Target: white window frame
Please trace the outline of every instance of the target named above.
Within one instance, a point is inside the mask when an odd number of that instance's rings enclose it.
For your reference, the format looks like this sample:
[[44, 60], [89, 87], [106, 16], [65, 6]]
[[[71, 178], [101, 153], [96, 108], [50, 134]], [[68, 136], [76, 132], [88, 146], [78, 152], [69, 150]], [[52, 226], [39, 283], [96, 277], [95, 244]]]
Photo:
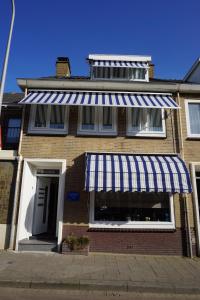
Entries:
[[[113, 67], [104, 67], [98, 66], [100, 67], [95, 66], [91, 66], [91, 79], [96, 80], [105, 80], [128, 81], [126, 80], [130, 81], [147, 82], [149, 82], [149, 68], [141, 68], [146, 70], [145, 74], [145, 78], [143, 79], [132, 78], [128, 78], [128, 72], [130, 68], [131, 67], [126, 67], [126, 73], [127, 77], [123, 78], [119, 78], [113, 77]], [[105, 77], [95, 77], [94, 74], [94, 68], [99, 68], [103, 69], [104, 68], [110, 68], [110, 78]], [[103, 74], [102, 70], [100, 70], [100, 74]]]
[[50, 117], [51, 109], [52, 105], [48, 105], [47, 114], [47, 122], [46, 127], [35, 127], [35, 120], [37, 104], [33, 105], [31, 105], [29, 122], [28, 131], [28, 133], [41, 134], [57, 134], [55, 135], [63, 134], [67, 134], [68, 132], [68, 125], [69, 111], [69, 107], [65, 106], [64, 124], [64, 128], [59, 128], [61, 129], [55, 128], [50, 128]]
[[195, 138], [199, 139], [200, 138], [200, 134], [194, 134], [191, 132], [190, 123], [189, 108], [189, 104], [200, 104], [200, 99], [186, 99], [185, 101], [185, 105], [186, 121], [187, 133], [187, 137], [191, 138]]
[[111, 107], [112, 109], [112, 115], [113, 125], [111, 129], [107, 129], [103, 128], [103, 107], [94, 107], [95, 114], [94, 119], [94, 129], [82, 129], [82, 120], [83, 114], [82, 116], [83, 106], [80, 106], [78, 112], [78, 127], [77, 134], [80, 135], [93, 135], [116, 136], [117, 134], [117, 108], [115, 107]]
[[[165, 116], [164, 109], [160, 108], [154, 108], [157, 109], [161, 109], [162, 119], [162, 131], [143, 131], [145, 130], [138, 131], [134, 131], [132, 125], [132, 108], [128, 108], [126, 111], [126, 135], [129, 136], [133, 136], [150, 137], [166, 137], [166, 131]], [[147, 108], [142, 108], [145, 109], [149, 109]]]
[[169, 222], [142, 221], [95, 221], [94, 218], [94, 208], [95, 192], [93, 191], [91, 192], [90, 193], [90, 202], [89, 223], [89, 227], [92, 228], [103, 228], [112, 229], [110, 228], [119, 229], [123, 228], [126, 229], [169, 229], [174, 230], [175, 228], [174, 206], [173, 194], [169, 194], [169, 198], [170, 216], [171, 221]]

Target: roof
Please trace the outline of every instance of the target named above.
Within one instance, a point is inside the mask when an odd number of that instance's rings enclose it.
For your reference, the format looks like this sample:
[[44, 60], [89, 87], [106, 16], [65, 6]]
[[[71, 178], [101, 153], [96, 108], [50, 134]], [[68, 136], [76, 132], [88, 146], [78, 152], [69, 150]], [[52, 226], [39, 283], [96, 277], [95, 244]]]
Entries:
[[[45, 76], [47, 77], [29, 78], [19, 78], [17, 79], [34, 80], [47, 80], [51, 81], [53, 80], [58, 81], [56, 80], [73, 81], [80, 81], [84, 80], [89, 81], [100, 81], [97, 79], [92, 79], [88, 76], [72, 76], [65, 78], [67, 77], [49, 76]], [[170, 83], [181, 83], [185, 82], [183, 80], [173, 79], [165, 79], [155, 78], [151, 78], [150, 77], [149, 82], [154, 82], [165, 83], [169, 82]], [[137, 81], [123, 80], [123, 82], [131, 82], [133, 83]], [[115, 81], [117, 80], [112, 79], [114, 80], [111, 80], [109, 79], [110, 82]], [[108, 79], [105, 79], [105, 81], [108, 81]], [[103, 81], [102, 79], [101, 81]]]
[[11, 105], [16, 104], [21, 100], [23, 99], [24, 95], [24, 93], [18, 93], [12, 92], [10, 93], [4, 93], [3, 98], [3, 105]]
[[188, 81], [191, 76], [194, 75], [194, 74], [200, 66], [200, 56], [194, 63], [185, 76], [183, 80], [186, 81]]

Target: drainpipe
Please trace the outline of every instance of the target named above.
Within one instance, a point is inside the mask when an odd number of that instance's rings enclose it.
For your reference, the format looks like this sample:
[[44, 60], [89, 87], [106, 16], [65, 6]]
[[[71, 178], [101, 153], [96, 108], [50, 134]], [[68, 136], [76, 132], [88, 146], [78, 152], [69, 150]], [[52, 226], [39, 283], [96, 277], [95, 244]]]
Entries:
[[[20, 134], [18, 152], [18, 162], [17, 171], [15, 188], [14, 199], [13, 209], [12, 214], [11, 229], [10, 236], [9, 249], [10, 249], [14, 250], [15, 248], [16, 241], [17, 221], [19, 205], [20, 190], [21, 184], [21, 178], [22, 168], [23, 158], [21, 154], [21, 148], [23, 132], [24, 122], [25, 111], [25, 107], [23, 105], [22, 116], [22, 120]], [[27, 89], [25, 89], [25, 96], [27, 96]]]
[[[191, 234], [190, 223], [189, 211], [188, 200], [188, 195], [186, 194], [183, 195], [184, 207], [185, 226], [186, 234], [187, 252], [187, 256], [191, 258], [193, 257], [192, 244]], [[183, 160], [184, 160], [184, 149], [183, 138], [182, 121], [181, 114], [180, 110], [178, 110], [178, 114], [180, 134], [180, 139], [179, 137], [180, 143], [180, 155]], [[180, 107], [180, 95], [178, 91], [177, 93], [177, 98], [178, 104]]]

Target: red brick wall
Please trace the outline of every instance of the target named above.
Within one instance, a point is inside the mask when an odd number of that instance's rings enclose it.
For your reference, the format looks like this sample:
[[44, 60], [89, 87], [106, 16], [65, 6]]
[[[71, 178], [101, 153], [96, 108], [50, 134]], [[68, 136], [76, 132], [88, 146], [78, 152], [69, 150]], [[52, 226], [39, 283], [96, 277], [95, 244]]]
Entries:
[[[64, 225], [63, 230], [63, 238], [67, 236], [68, 234], [73, 233], [76, 235], [85, 235], [89, 236], [90, 240], [90, 251], [95, 252], [103, 252], [124, 253], [150, 255], [187, 255], [187, 248], [184, 230], [178, 229], [172, 232], [168, 231], [113, 231], [96, 231], [92, 231], [86, 226], [72, 226]], [[196, 253], [194, 251], [194, 256]], [[195, 247], [193, 250], [195, 251]]]

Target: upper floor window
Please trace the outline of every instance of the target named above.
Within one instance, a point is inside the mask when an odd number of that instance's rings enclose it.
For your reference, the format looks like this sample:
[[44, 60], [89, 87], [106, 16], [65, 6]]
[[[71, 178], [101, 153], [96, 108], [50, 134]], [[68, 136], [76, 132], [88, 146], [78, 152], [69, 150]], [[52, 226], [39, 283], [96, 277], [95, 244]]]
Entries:
[[50, 105], [33, 105], [32, 104], [31, 109], [29, 124], [29, 132], [38, 133], [53, 133], [57, 134], [62, 133], [67, 133], [68, 127], [68, 109], [66, 106]]
[[129, 108], [127, 114], [127, 135], [140, 136], [158, 136], [160, 137], [165, 136], [165, 127], [164, 114], [164, 110], [162, 109], [146, 108]]
[[92, 70], [92, 77], [95, 79], [110, 79], [129, 80], [148, 81], [148, 70], [145, 68], [133, 68], [115, 67], [93, 67]]
[[108, 135], [112, 135], [117, 133], [116, 114], [116, 108], [108, 107], [101, 107], [87, 106], [83, 106], [79, 108], [78, 134], [97, 134]]
[[11, 118], [13, 117], [6, 119], [4, 123], [3, 121], [2, 132], [2, 148], [5, 150], [10, 150], [8, 149], [15, 150], [19, 147], [18, 146], [20, 136], [21, 122], [21, 118]]
[[189, 99], [186, 103], [186, 110], [187, 128], [187, 132], [189, 137], [195, 137], [199, 138], [200, 136], [200, 100], [194, 100], [196, 101], [190, 100]]

